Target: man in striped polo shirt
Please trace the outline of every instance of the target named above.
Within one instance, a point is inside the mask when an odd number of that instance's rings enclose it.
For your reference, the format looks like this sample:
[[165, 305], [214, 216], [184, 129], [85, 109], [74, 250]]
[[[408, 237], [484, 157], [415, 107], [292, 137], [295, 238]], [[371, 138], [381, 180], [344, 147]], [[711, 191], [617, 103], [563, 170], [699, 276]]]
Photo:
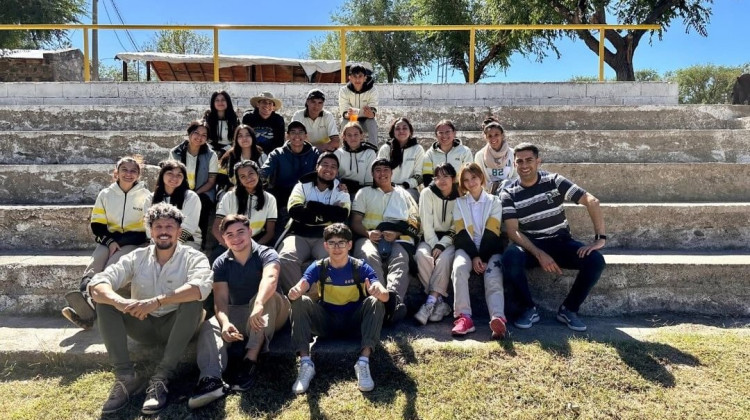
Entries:
[[[604, 247], [606, 241], [604, 221], [598, 199], [561, 175], [538, 170], [541, 162], [538, 148], [531, 143], [522, 143], [514, 148], [514, 162], [519, 178], [502, 190], [501, 195], [503, 220], [511, 243], [503, 255], [502, 262], [506, 295], [517, 301], [521, 314], [514, 324], [518, 328], [527, 329], [540, 319], [531, 296], [525, 269], [538, 266], [548, 272], [562, 275], [561, 267], [579, 270], [570, 292], [558, 310], [557, 319], [574, 331], [586, 331], [586, 325], [576, 316], [580, 306], [600, 277], [605, 265], [604, 258], [598, 250]], [[594, 240], [589, 245], [572, 239], [563, 207], [565, 199], [586, 206], [594, 227]]]

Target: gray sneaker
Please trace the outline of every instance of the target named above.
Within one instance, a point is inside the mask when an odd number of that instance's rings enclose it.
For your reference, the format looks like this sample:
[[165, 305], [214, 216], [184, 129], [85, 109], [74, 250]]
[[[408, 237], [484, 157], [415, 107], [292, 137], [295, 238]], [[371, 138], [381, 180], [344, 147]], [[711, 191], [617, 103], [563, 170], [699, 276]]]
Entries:
[[107, 400], [102, 407], [102, 414], [108, 414], [116, 412], [128, 405], [131, 396], [138, 393], [142, 389], [140, 378], [139, 379], [136, 374], [129, 375], [117, 375]]
[[429, 319], [430, 322], [441, 322], [443, 319], [445, 317], [452, 314], [452, 310], [449, 304], [443, 301], [436, 304], [432, 314]]
[[562, 305], [557, 312], [557, 320], [565, 324], [572, 330], [579, 332], [583, 332], [587, 330], [587, 326], [578, 318], [577, 313], [569, 310]]
[[152, 378], [148, 387], [146, 397], [141, 410], [143, 414], [155, 414], [159, 412], [167, 405], [168, 399], [168, 391], [165, 380]]
[[423, 325], [426, 325], [433, 312], [435, 307], [435, 303], [424, 303], [420, 308], [418, 312], [414, 315], [415, 319]]
[[514, 323], [517, 328], [524, 329], [528, 329], [532, 327], [534, 323], [539, 322], [540, 318], [536, 308], [537, 307], [533, 307], [526, 310]]

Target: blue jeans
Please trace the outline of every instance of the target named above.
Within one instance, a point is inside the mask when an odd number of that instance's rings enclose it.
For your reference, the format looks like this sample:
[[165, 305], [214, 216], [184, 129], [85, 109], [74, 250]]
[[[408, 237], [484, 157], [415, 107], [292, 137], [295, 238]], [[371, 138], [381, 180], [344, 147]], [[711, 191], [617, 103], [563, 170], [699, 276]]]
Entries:
[[[577, 254], [578, 249], [586, 245], [568, 236], [539, 240], [530, 239], [535, 246], [545, 252], [562, 268], [579, 270], [572, 287], [563, 304], [569, 310], [576, 312], [600, 277], [605, 267], [604, 258], [600, 252], [594, 251], [581, 259]], [[513, 290], [512, 299], [519, 300], [515, 303], [521, 311], [535, 306], [529, 288], [525, 269], [539, 266], [538, 260], [517, 244], [511, 243], [502, 256], [503, 274], [505, 288]]]

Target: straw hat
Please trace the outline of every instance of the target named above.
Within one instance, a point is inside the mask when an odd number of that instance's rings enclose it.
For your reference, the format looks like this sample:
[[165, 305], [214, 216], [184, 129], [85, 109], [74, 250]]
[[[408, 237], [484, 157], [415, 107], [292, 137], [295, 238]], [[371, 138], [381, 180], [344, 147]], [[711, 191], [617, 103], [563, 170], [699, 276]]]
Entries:
[[282, 108], [282, 100], [275, 98], [271, 92], [262, 92], [257, 96], [253, 96], [250, 100], [251, 105], [255, 108], [258, 108], [259, 106], [258, 102], [261, 100], [269, 100], [273, 102], [277, 111]]

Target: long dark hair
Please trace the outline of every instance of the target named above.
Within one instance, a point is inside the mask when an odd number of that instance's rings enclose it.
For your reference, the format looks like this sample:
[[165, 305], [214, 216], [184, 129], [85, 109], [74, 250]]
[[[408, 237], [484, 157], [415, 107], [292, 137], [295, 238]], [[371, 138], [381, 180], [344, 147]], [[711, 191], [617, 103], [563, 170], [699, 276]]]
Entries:
[[238, 123], [238, 117], [234, 109], [230, 95], [225, 90], [220, 90], [215, 92], [211, 95], [210, 102], [210, 109], [205, 112], [204, 119], [208, 127], [208, 140], [212, 147], [217, 143], [220, 137], [220, 134], [218, 130], [219, 125], [218, 123], [219, 119], [218, 112], [215, 107], [214, 103], [217, 96], [223, 95], [227, 103], [227, 108], [225, 112], [225, 118], [228, 128], [228, 133], [233, 133]]
[[252, 139], [252, 143], [250, 147], [251, 151], [251, 155], [250, 159], [258, 164], [261, 154], [257, 147], [257, 137], [252, 127], [244, 124], [239, 124], [234, 131], [232, 139], [232, 148], [222, 156], [219, 162], [219, 166], [227, 169], [227, 176], [231, 178], [234, 176], [234, 165], [242, 160], [242, 148], [238, 143], [238, 138], [239, 134], [242, 129], [247, 129]]
[[[255, 171], [257, 176], [260, 177], [260, 171], [257, 163], [251, 160], [246, 161], [242, 161], [235, 164], [233, 169], [236, 183], [235, 188], [235, 196], [238, 202], [238, 214], [246, 214], [248, 209], [249, 195], [246, 189], [241, 183], [239, 177], [238, 170], [242, 168], [249, 167]], [[259, 211], [265, 206], [265, 198], [263, 186], [261, 181], [259, 177], [255, 190], [254, 194], [257, 198], [255, 210]]]
[[167, 195], [163, 179], [166, 172], [179, 168], [183, 175], [183, 181], [174, 191], [170, 197], [170, 203], [180, 209], [182, 209], [187, 189], [189, 190], [187, 170], [185, 165], [178, 161], [171, 159], [159, 162], [160, 169], [152, 201], [152, 205], [166, 200]]
[[396, 125], [400, 122], [406, 123], [410, 132], [410, 137], [407, 141], [407, 146], [413, 138], [414, 132], [413, 126], [407, 117], [400, 117], [391, 123], [389, 130], [390, 144], [390, 157], [391, 168], [394, 169], [400, 166], [403, 162], [403, 149], [406, 147], [401, 145], [399, 141], [396, 139], [394, 134]]

